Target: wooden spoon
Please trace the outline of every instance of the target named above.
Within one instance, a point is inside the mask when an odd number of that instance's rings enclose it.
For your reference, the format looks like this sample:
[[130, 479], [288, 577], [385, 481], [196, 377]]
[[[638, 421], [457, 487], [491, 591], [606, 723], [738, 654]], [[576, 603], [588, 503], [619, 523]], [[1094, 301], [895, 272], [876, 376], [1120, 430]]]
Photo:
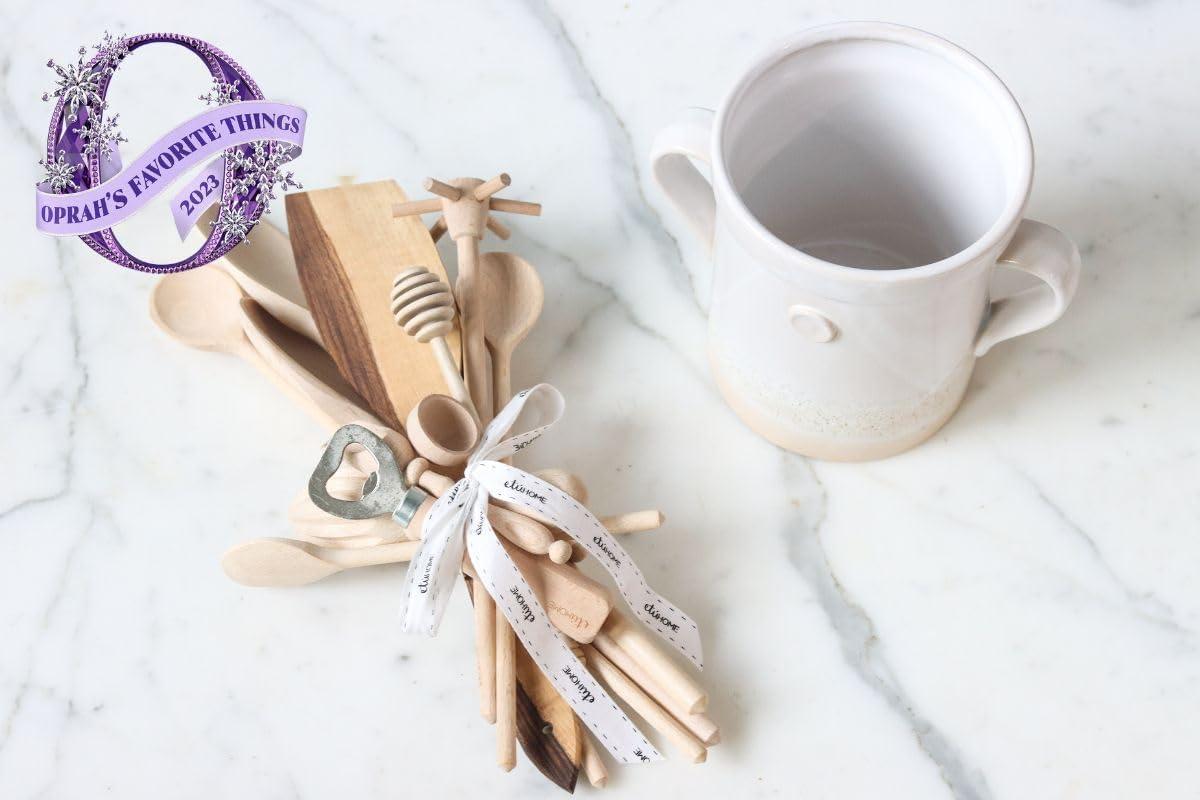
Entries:
[[186, 346], [235, 355], [247, 361], [310, 411], [313, 406], [265, 363], [243, 331], [243, 316], [240, 303], [245, 297], [235, 280], [220, 269], [208, 267], [164, 275], [151, 290], [149, 306], [150, 316], [160, 329]]
[[479, 265], [485, 297], [484, 320], [484, 335], [492, 354], [493, 390], [494, 405], [497, 411], [508, 401], [511, 393], [511, 359], [516, 347], [525, 339], [540, 315], [544, 301], [544, 288], [536, 269], [525, 260], [511, 253], [494, 252], [481, 255]]
[[150, 293], [150, 314], [155, 323], [167, 334], [189, 347], [238, 355], [252, 361], [256, 359], [253, 349], [242, 331], [242, 319], [239, 304], [244, 295], [237, 283], [225, 272], [215, 269], [194, 269], [162, 276]]
[[279, 587], [306, 585], [348, 568], [378, 565], [412, 560], [420, 546], [420, 542], [405, 541], [369, 547], [355, 548], [324, 547], [301, 541], [277, 538], [261, 538], [238, 544], [226, 552], [222, 558], [222, 567], [229, 577], [242, 585]]
[[[261, 220], [255, 227], [251, 246], [235, 248], [216, 263], [232, 276], [247, 294], [266, 309], [269, 314], [286, 326], [314, 342], [320, 343], [320, 336], [304, 296], [289, 238], [286, 233], [265, 220]], [[199, 217], [197, 227], [206, 237], [219, 209], [215, 205]]]

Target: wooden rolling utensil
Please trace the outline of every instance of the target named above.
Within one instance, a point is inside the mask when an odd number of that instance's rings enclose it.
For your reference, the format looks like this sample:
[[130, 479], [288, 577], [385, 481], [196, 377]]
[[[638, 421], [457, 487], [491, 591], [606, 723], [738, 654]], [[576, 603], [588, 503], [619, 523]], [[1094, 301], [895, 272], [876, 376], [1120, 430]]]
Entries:
[[[429, 233], [414, 219], [392, 220], [391, 208], [407, 199], [393, 180], [288, 194], [285, 199], [293, 250], [303, 289], [325, 346], [343, 374], [384, 422], [398, 430], [410, 410], [427, 394], [446, 393], [447, 387], [434, 351], [404, 333], [395, 324], [386, 301], [396, 272], [419, 264], [444, 281], [446, 273]], [[446, 338], [452, 354], [458, 349], [457, 334], [452, 331]]]

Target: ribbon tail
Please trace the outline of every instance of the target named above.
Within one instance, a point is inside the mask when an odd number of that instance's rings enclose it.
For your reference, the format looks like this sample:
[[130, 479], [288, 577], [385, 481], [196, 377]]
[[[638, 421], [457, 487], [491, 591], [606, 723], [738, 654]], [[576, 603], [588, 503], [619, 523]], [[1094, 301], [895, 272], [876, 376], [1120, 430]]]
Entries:
[[622, 763], [631, 764], [661, 760], [661, 755], [600, 685], [568, 647], [551, 623], [532, 589], [499, 543], [486, 515], [487, 491], [480, 491], [471, 513], [467, 537], [467, 548], [476, 572], [533, 660], [575, 712], [613, 756]]
[[455, 485], [430, 508], [423, 526], [424, 537], [420, 550], [410, 563], [406, 577], [406, 589], [401, 610], [402, 630], [407, 633], [421, 632], [431, 636], [436, 635], [452, 594], [461, 566], [465, 545], [462, 531], [466, 518], [470, 511], [471, 492], [468, 482], [464, 480]]

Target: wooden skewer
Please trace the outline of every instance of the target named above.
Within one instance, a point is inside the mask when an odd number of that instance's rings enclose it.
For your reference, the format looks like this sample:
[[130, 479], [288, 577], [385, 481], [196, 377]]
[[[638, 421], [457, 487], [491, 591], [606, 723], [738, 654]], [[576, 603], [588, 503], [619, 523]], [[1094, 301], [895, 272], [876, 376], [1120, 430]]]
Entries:
[[497, 763], [505, 771], [510, 771], [516, 764], [516, 641], [514, 632], [505, 616], [497, 610], [495, 617], [495, 667], [497, 746]]
[[608, 779], [608, 772], [596, 744], [590, 734], [583, 737], [583, 769], [592, 787], [601, 788], [607, 785]]
[[674, 717], [706, 746], [714, 746], [719, 740], [719, 730], [715, 722], [702, 714], [693, 714], [684, 709], [674, 697], [662, 689], [637, 662], [606, 633], [602, 630], [593, 641], [593, 645], [644, 691]]
[[398, 203], [393, 205], [393, 217], [401, 217], [429, 213], [441, 210], [442, 204], [440, 200], [431, 198], [427, 199]]
[[511, 231], [508, 227], [501, 223], [493, 217], [489, 217], [486, 224], [488, 229], [490, 230], [502, 240], [508, 240], [511, 236]]
[[494, 600], [480, 581], [476, 578], [472, 583], [472, 594], [474, 601], [475, 641], [480, 690], [481, 715], [490, 723], [496, 723], [497, 717], [496, 632], [496, 621], [497, 615]]
[[540, 216], [542, 209], [541, 204], [537, 203], [501, 198], [490, 198], [490, 210], [534, 216]]
[[628, 705], [652, 727], [667, 738], [694, 763], [704, 763], [708, 754], [703, 743], [660, 706], [629, 678], [592, 646], [585, 646], [583, 650], [588, 665], [620, 699]]
[[462, 196], [462, 189], [448, 184], [430, 177], [423, 182], [423, 188], [427, 191], [445, 198], [451, 202], [458, 201]]
[[474, 196], [477, 201], [482, 202], [488, 199], [496, 193], [507, 187], [511, 184], [511, 177], [506, 173], [501, 173], [476, 187], [474, 191]]
[[649, 634], [642, 629], [640, 624], [629, 620], [615, 609], [607, 619], [602, 629], [611, 639], [640, 664], [653, 681], [674, 698], [680, 709], [690, 714], [703, 713], [707, 708], [708, 699], [706, 691], [697, 682], [654, 643]]
[[435, 243], [447, 232], [447, 226], [444, 217], [439, 216], [439, 218], [430, 226], [429, 231], [431, 237]]
[[611, 534], [618, 535], [650, 531], [661, 527], [665, 521], [665, 515], [659, 510], [650, 509], [632, 512], [601, 518], [600, 522]]

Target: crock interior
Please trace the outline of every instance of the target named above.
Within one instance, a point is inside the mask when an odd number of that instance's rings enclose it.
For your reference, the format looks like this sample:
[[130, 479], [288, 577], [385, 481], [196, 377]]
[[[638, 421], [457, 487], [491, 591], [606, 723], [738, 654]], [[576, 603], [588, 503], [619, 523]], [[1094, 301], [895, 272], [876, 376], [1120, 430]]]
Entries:
[[752, 215], [780, 240], [818, 259], [845, 266], [876, 269], [908, 268], [939, 262], [970, 246], [993, 226], [1018, 187], [1020, 156], [1011, 117], [1002, 106], [994, 82], [939, 55], [906, 44], [870, 39], [850, 39], [819, 44], [787, 55], [748, 84], [732, 102], [725, 122], [723, 154], [731, 183]]

